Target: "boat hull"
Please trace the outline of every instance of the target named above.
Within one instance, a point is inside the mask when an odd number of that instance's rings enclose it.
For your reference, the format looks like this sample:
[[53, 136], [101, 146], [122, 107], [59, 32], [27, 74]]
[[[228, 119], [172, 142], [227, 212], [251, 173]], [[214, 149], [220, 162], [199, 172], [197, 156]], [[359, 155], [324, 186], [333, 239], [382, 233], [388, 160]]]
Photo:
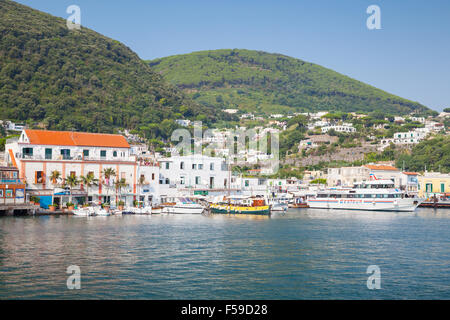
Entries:
[[174, 206], [170, 207], [166, 207], [162, 209], [162, 213], [177, 214], [202, 214], [204, 210], [204, 208], [202, 207], [191, 207]]
[[270, 215], [270, 207], [268, 206], [254, 207], [242, 207], [236, 206], [216, 205], [211, 205], [210, 209], [211, 213], [220, 214], [237, 214], [250, 215], [248, 214], [257, 215]]
[[400, 199], [386, 200], [382, 199], [376, 200], [371, 200], [339, 199], [308, 199], [307, 203], [310, 208], [327, 209], [357, 210], [372, 211], [386, 211], [409, 212], [413, 212], [421, 204], [422, 200], [417, 198], [404, 198]]

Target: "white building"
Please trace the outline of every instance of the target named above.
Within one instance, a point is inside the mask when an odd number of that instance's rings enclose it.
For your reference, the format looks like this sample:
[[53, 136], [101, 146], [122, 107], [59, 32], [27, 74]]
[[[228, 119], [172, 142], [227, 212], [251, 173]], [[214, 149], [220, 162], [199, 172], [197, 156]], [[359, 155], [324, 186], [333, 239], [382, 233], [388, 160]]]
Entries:
[[[130, 145], [122, 135], [56, 131], [32, 130], [24, 130], [17, 141], [10, 141], [6, 144], [5, 161], [19, 169], [21, 179], [25, 180], [27, 192], [41, 198], [41, 204], [44, 208], [54, 201], [62, 205], [68, 201], [68, 192], [61, 188], [62, 182], [70, 176], [82, 177], [91, 174], [98, 180], [98, 185], [87, 187], [81, 183], [73, 188], [72, 194], [74, 203], [81, 203], [85, 200], [104, 203], [109, 202], [114, 204], [121, 199], [130, 204], [139, 197], [142, 185], [139, 178], [142, 174], [146, 177], [145, 182], [150, 186], [153, 194], [145, 200], [153, 199], [157, 194], [159, 169], [156, 165], [148, 164], [142, 166], [131, 153]], [[103, 173], [106, 168], [114, 169], [115, 175], [108, 180]], [[118, 190], [114, 183], [123, 178], [127, 186]], [[58, 171], [61, 177], [59, 181], [52, 181], [50, 177], [54, 171]], [[54, 193], [58, 189], [63, 191]]]
[[349, 124], [345, 123], [341, 125], [331, 125], [323, 127], [322, 128], [322, 133], [327, 133], [331, 130], [333, 130], [337, 132], [345, 133], [349, 133], [356, 132], [356, 128], [354, 128], [352, 124]]
[[177, 119], [175, 122], [179, 125], [184, 127], [188, 127], [191, 123], [191, 121], [186, 119]]
[[229, 189], [230, 174], [228, 166], [223, 158], [213, 157], [209, 157], [201, 155], [189, 155], [187, 156], [176, 156], [168, 158], [162, 158], [158, 160], [159, 164], [160, 172], [159, 178], [161, 198], [170, 197], [174, 197], [182, 191], [193, 190], [201, 190], [207, 192], [211, 192]]

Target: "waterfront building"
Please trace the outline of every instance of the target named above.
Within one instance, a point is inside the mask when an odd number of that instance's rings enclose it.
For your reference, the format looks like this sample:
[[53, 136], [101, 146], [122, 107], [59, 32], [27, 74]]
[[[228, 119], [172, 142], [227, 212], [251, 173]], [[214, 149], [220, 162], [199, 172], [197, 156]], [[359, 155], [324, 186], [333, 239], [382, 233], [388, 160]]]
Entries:
[[329, 187], [340, 186], [345, 186], [349, 187], [353, 186], [356, 182], [368, 180], [369, 176], [370, 169], [366, 167], [342, 167], [338, 168], [328, 168], [327, 177], [327, 184]]
[[[69, 197], [67, 188], [61, 188], [68, 176], [82, 177], [91, 174], [98, 180], [98, 185], [85, 186], [81, 183], [72, 188], [73, 203], [82, 203], [86, 200], [103, 203], [108, 202], [115, 204], [120, 198], [130, 205], [138, 197], [137, 189], [140, 184], [138, 178], [142, 174], [153, 177], [153, 185], [158, 182], [158, 169], [155, 164], [141, 166], [136, 155], [132, 155], [130, 145], [122, 135], [75, 132], [32, 130], [23, 130], [19, 138], [6, 144], [6, 162], [16, 166], [19, 170], [19, 178], [25, 182], [27, 190], [30, 194], [40, 198], [42, 207], [46, 208], [51, 202], [56, 202], [62, 205], [68, 201]], [[127, 186], [117, 189], [114, 183], [123, 178]], [[116, 174], [108, 179], [104, 174], [105, 169], [113, 169]], [[58, 172], [61, 178], [56, 181], [51, 179], [52, 172]]]
[[396, 188], [400, 188], [401, 184], [401, 178], [402, 172], [398, 169], [395, 167], [391, 165], [377, 164], [367, 164], [369, 165], [364, 165], [363, 167], [368, 169], [369, 176], [367, 180], [369, 179], [371, 175], [375, 176], [376, 179], [381, 180], [389, 180], [393, 181]]
[[437, 172], [425, 172], [424, 174], [418, 177], [418, 188], [419, 196], [425, 198], [430, 198], [434, 196], [440, 196], [446, 194], [450, 196], [450, 174], [444, 174]]
[[197, 155], [179, 156], [173, 156], [169, 158], [164, 158], [158, 159], [159, 165], [159, 190], [161, 198], [169, 198], [177, 196], [181, 192], [188, 192], [207, 194], [214, 192], [224, 191], [229, 189], [229, 183], [231, 175], [227, 163], [223, 158], [206, 156], [198, 154]]
[[19, 170], [15, 167], [0, 167], [0, 211], [4, 207], [8, 206], [15, 205], [25, 204], [26, 200], [25, 191], [25, 184], [19, 177]]
[[390, 165], [370, 164], [357, 167], [352, 167], [330, 168], [328, 170], [327, 184], [329, 187], [338, 186], [344, 186], [349, 187], [353, 186], [355, 182], [367, 181], [371, 179], [371, 178], [381, 180], [392, 180], [396, 187], [400, 187], [401, 183], [401, 177], [400, 179], [401, 172], [396, 168]]
[[417, 195], [418, 195], [418, 187], [419, 189], [418, 181], [419, 173], [415, 172], [401, 172], [400, 177], [400, 185], [401, 189], [406, 191], [408, 194]]

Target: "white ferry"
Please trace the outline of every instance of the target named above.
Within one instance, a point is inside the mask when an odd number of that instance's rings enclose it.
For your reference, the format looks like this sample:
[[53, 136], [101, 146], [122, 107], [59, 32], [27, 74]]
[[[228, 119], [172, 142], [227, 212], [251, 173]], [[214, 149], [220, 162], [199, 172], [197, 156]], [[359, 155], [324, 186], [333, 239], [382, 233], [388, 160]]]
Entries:
[[373, 180], [355, 184], [353, 188], [335, 188], [318, 191], [316, 196], [310, 197], [306, 200], [310, 208], [340, 209], [353, 210], [388, 211], [405, 211], [412, 212], [425, 200], [420, 198], [408, 197], [405, 192], [395, 188], [394, 183], [390, 180]]

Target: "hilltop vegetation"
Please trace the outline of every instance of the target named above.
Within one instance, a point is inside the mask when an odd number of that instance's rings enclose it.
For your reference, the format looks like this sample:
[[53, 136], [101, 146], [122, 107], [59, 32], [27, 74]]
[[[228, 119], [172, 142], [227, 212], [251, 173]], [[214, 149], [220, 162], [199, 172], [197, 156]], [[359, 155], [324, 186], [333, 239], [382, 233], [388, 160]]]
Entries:
[[270, 113], [291, 112], [298, 111], [302, 112], [324, 110], [330, 111], [361, 112], [381, 111], [393, 114], [406, 114], [415, 111], [419, 113], [428, 113], [432, 111], [420, 104], [390, 94], [321, 66], [279, 54], [272, 54], [264, 52], [236, 49], [224, 49], [220, 50], [196, 52], [188, 54], [168, 57], [149, 61], [150, 66], [173, 84], [182, 89], [197, 101], [207, 106], [213, 106], [220, 109], [237, 108], [243, 111]]
[[64, 130], [82, 130], [96, 132], [110, 132], [117, 128], [139, 129], [143, 125], [161, 123], [163, 119], [187, 118], [194, 119], [198, 117], [205, 122], [212, 122], [215, 117], [211, 110], [195, 103], [176, 88], [165, 81], [133, 52], [122, 44], [85, 28], [79, 30], [69, 31], [64, 20], [8, 0], [0, 0], [0, 118], [21, 121], [41, 123], [44, 128]]
[[402, 168], [403, 164], [407, 171], [414, 171], [421, 172], [425, 170], [425, 168], [429, 171], [438, 171], [446, 173], [450, 173], [450, 136], [441, 135], [431, 139], [422, 141], [413, 147], [410, 153], [405, 153], [398, 155], [396, 163], [397, 167]]

